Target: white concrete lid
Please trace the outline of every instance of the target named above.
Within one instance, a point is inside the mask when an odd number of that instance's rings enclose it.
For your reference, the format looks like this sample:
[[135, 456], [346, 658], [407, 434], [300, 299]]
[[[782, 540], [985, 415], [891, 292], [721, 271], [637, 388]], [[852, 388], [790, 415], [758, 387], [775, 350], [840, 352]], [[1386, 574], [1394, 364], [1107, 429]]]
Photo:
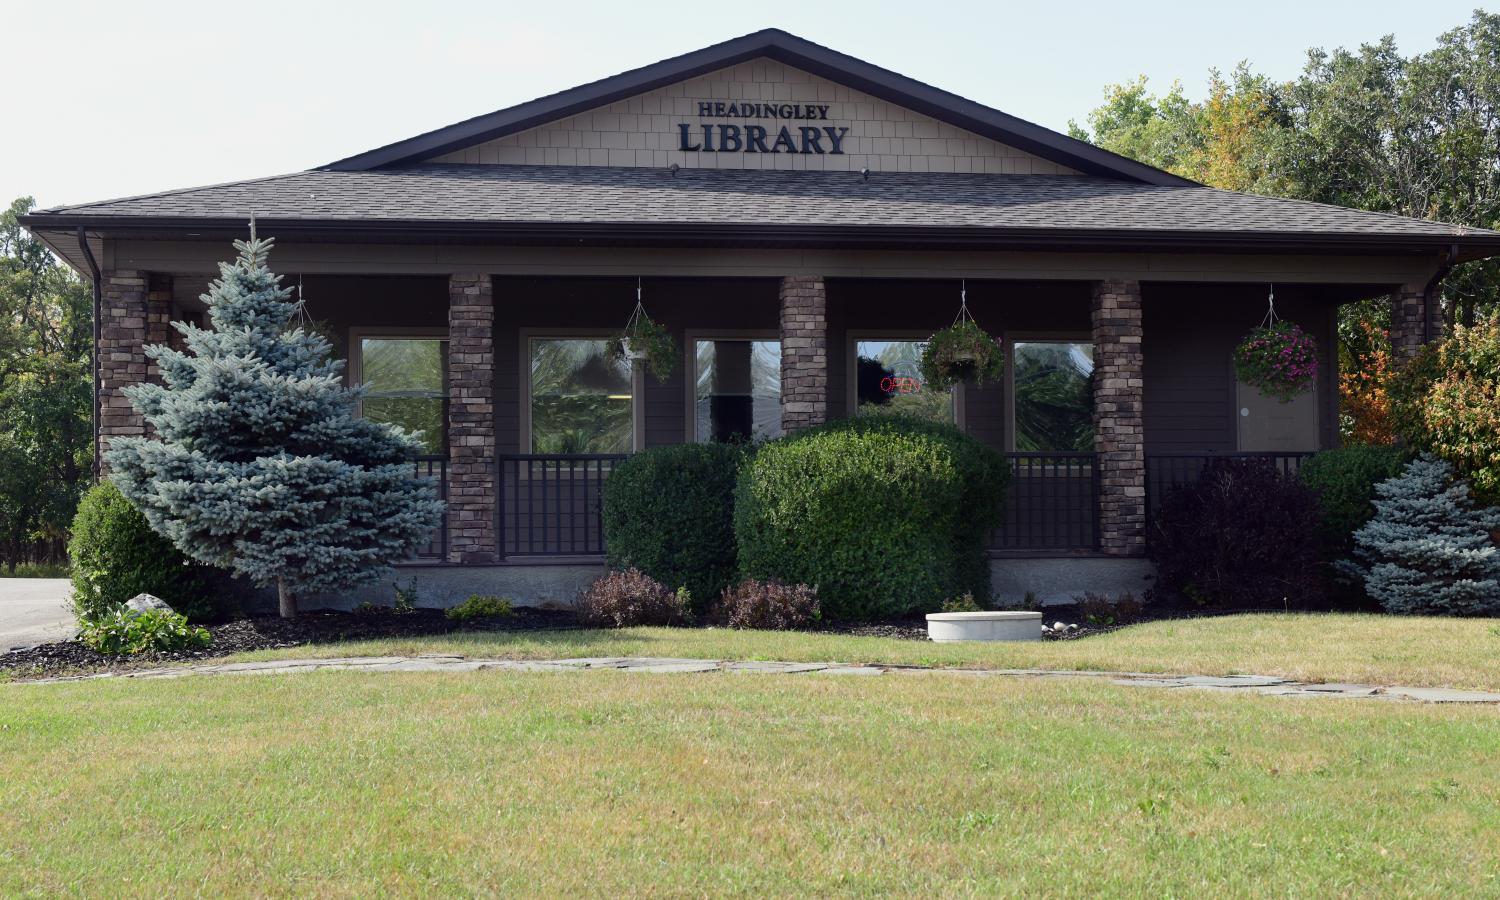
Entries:
[[959, 612], [926, 614], [926, 621], [995, 621], [1041, 619], [1042, 615], [1041, 611], [980, 611], [976, 612]]

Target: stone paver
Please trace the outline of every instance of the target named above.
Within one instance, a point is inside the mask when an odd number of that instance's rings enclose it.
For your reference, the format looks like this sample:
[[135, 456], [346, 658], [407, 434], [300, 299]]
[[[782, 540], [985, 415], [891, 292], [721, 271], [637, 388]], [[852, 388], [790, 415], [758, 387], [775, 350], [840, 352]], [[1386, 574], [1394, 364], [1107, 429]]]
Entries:
[[680, 658], [608, 657], [549, 660], [508, 660], [439, 655], [276, 660], [271, 661], [190, 665], [56, 678], [23, 683], [37, 684], [113, 678], [162, 679], [212, 675], [251, 674], [267, 675], [329, 670], [393, 672], [562, 672], [586, 670], [611, 670], [650, 674], [697, 674], [713, 672], [772, 675], [811, 674], [850, 676], [908, 675], [1062, 679], [1067, 678], [1107, 679], [1115, 684], [1137, 687], [1204, 690], [1266, 696], [1289, 696], [1315, 698], [1375, 699], [1414, 702], [1500, 705], [1500, 693], [1434, 688], [1332, 683], [1309, 683], [1262, 675], [1205, 676], [1096, 671], [1006, 669], [993, 670], [771, 661], [728, 661]]

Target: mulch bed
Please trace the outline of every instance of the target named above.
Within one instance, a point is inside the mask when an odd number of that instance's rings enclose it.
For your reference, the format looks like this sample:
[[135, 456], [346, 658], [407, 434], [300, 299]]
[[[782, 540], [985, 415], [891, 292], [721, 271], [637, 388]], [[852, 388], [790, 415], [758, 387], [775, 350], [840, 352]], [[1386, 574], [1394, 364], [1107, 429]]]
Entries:
[[253, 617], [207, 627], [213, 639], [209, 647], [176, 653], [122, 657], [98, 653], [79, 641], [49, 643], [0, 655], [0, 676], [24, 679], [96, 672], [116, 672], [158, 667], [167, 663], [202, 661], [250, 651], [396, 637], [443, 634], [459, 631], [526, 631], [580, 628], [571, 612], [518, 607], [510, 617], [458, 623], [448, 619], [441, 610], [420, 608], [403, 614], [384, 608], [354, 613], [334, 612], [305, 613], [293, 621], [274, 617]]

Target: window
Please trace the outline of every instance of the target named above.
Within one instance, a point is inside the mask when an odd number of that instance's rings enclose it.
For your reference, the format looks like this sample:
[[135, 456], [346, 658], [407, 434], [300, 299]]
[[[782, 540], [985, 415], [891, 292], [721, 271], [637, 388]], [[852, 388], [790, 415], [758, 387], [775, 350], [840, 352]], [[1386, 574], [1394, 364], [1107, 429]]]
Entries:
[[1087, 342], [1017, 340], [1013, 345], [1012, 360], [1014, 450], [1020, 451], [1091, 451], [1094, 447], [1093, 411], [1093, 346]]
[[409, 432], [417, 433], [424, 454], [441, 455], [447, 453], [447, 388], [446, 384], [448, 341], [441, 338], [363, 337], [358, 342], [358, 377], [367, 389], [360, 406], [361, 415], [374, 421], [397, 425]]
[[920, 366], [926, 341], [904, 339], [890, 340], [858, 340], [855, 345], [856, 355], [855, 384], [856, 414], [900, 413], [951, 424], [955, 422], [955, 405], [953, 391], [930, 391], [925, 389]]
[[530, 447], [533, 453], [566, 454], [627, 453], [633, 448], [632, 374], [629, 360], [610, 360], [604, 339], [573, 339], [535, 338], [530, 341]]
[[695, 365], [693, 395], [694, 439], [700, 442], [727, 442], [771, 439], [782, 436], [780, 394], [780, 342], [775, 340], [735, 339], [698, 339], [693, 342]]

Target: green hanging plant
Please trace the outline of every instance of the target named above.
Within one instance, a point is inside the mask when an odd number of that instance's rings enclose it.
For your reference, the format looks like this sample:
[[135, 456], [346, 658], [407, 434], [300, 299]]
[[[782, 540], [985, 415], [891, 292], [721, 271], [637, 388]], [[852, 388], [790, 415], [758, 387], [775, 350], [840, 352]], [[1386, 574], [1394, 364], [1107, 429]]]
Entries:
[[677, 359], [676, 344], [666, 327], [654, 321], [646, 313], [640, 299], [640, 288], [638, 282], [636, 306], [624, 329], [610, 340], [607, 346], [607, 352], [611, 359], [643, 362], [659, 382], [665, 382], [675, 370]]
[[1004, 355], [1002, 342], [987, 333], [970, 316], [966, 307], [966, 288], [961, 290], [961, 310], [953, 325], [937, 332], [928, 339], [921, 359], [921, 370], [926, 388], [930, 390], [945, 390], [958, 383], [971, 380], [981, 386], [987, 381], [1000, 381], [1004, 372]]

